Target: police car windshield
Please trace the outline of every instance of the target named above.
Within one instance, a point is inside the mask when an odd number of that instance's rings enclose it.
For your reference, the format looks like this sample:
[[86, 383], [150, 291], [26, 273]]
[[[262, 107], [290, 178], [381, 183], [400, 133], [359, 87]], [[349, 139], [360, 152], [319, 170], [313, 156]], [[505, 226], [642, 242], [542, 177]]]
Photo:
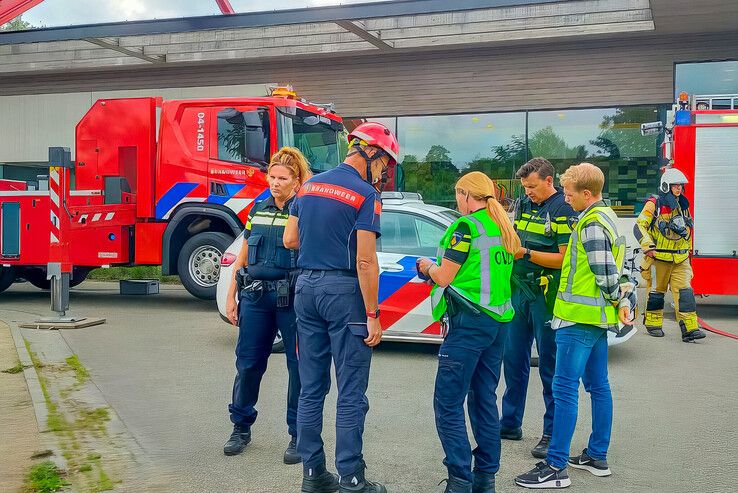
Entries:
[[313, 172], [318, 173], [335, 167], [342, 162], [347, 144], [342, 124], [299, 108], [279, 108], [280, 117], [280, 146], [287, 145], [297, 147], [305, 156], [308, 161]]

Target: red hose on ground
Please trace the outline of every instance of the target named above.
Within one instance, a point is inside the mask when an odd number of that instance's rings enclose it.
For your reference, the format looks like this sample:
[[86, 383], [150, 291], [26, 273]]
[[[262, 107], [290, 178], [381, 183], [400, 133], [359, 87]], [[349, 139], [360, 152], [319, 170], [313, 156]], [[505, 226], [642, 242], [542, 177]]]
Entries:
[[736, 334], [726, 332], [715, 328], [709, 325], [702, 319], [698, 317], [698, 321], [701, 327], [707, 330], [716, 334], [724, 336], [738, 340], [738, 335]]

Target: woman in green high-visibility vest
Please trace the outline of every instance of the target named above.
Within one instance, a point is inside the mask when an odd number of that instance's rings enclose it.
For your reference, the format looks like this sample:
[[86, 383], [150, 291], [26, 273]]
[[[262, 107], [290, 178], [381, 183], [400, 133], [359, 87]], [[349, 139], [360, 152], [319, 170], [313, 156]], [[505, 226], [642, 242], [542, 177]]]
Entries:
[[[519, 251], [521, 243], [506, 212], [496, 199], [494, 182], [481, 172], [471, 172], [461, 177], [455, 187], [457, 206], [463, 216], [450, 226], [441, 240], [438, 260], [421, 259], [418, 264], [419, 273], [435, 284], [431, 296], [434, 318], [444, 325], [445, 339], [439, 351], [439, 362], [434, 395], [434, 407], [437, 431], [446, 456], [444, 462], [449, 472], [445, 493], [495, 493], [495, 475], [499, 468], [500, 456], [500, 428], [496, 395], [506, 337], [505, 324], [513, 318], [510, 283], [514, 254]], [[466, 429], [464, 407], [465, 399], [477, 448], [472, 452]]]

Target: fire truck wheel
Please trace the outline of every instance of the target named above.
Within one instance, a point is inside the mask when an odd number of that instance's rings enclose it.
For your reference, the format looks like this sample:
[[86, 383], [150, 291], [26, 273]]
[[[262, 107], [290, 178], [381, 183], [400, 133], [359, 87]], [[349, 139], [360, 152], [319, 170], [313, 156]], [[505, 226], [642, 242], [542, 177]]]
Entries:
[[221, 256], [232, 242], [233, 238], [227, 234], [215, 232], [205, 232], [196, 235], [185, 242], [179, 254], [177, 267], [180, 278], [184, 287], [194, 296], [201, 299], [212, 300], [216, 298], [216, 289], [220, 271]]
[[12, 267], [0, 267], [0, 292], [4, 291], [14, 283], [16, 276], [15, 269]]

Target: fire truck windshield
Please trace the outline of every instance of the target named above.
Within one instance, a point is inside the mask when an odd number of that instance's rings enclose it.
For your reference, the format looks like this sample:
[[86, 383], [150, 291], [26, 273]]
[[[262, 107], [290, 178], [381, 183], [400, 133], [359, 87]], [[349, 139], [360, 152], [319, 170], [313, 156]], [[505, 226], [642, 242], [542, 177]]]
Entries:
[[308, 161], [313, 172], [318, 173], [335, 167], [340, 164], [345, 156], [347, 146], [345, 133], [342, 124], [309, 112], [300, 108], [279, 108], [279, 129], [280, 147], [285, 145], [297, 147], [305, 156]]

